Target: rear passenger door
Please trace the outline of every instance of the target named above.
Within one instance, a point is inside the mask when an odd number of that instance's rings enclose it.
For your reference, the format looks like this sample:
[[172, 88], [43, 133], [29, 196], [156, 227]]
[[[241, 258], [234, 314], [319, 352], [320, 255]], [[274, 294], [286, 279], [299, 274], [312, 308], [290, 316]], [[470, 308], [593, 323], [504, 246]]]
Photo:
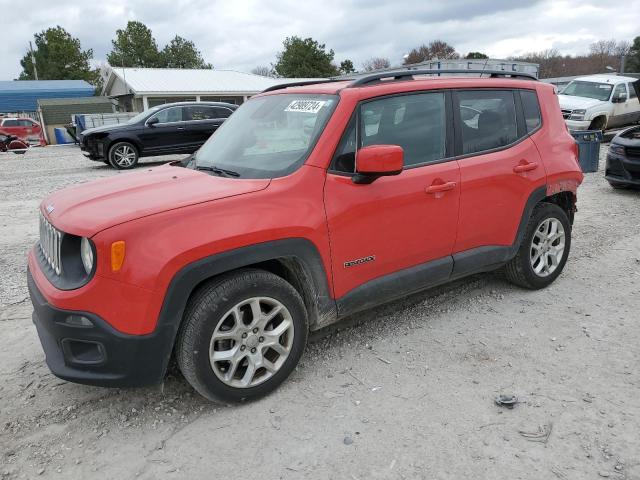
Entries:
[[458, 233], [453, 251], [456, 265], [454, 275], [478, 269], [479, 263], [491, 264], [493, 254], [498, 258], [506, 249], [485, 247], [507, 247], [513, 245], [528, 198], [533, 192], [546, 184], [546, 172], [537, 149], [530, 137], [541, 127], [541, 117], [536, 92], [532, 90], [512, 90], [477, 89], [453, 91], [455, 124], [456, 150], [460, 167], [461, 185]]
[[195, 151], [209, 138], [232, 112], [230, 109], [224, 107], [207, 105], [192, 105], [186, 108], [186, 125], [189, 148]]
[[[341, 312], [350, 310], [341, 298], [360, 298], [360, 304], [367, 304], [367, 293], [389, 299], [398, 291], [405, 293], [426, 283], [447, 280], [451, 270], [451, 253], [456, 235], [459, 195], [459, 168], [453, 157], [451, 130], [448, 126], [450, 117], [449, 94], [444, 92], [427, 92], [392, 96], [373, 99], [361, 103], [344, 133], [327, 176], [325, 187], [325, 207], [330, 235], [334, 290]], [[352, 181], [358, 149], [372, 145], [400, 145], [404, 152], [404, 169], [400, 175], [377, 178], [372, 184], [357, 184]], [[384, 285], [378, 294], [375, 285]]]

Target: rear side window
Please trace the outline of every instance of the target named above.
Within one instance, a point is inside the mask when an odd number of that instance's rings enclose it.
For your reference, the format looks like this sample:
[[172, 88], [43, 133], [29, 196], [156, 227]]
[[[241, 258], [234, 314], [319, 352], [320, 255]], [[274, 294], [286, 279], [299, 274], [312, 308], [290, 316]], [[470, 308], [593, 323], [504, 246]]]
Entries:
[[475, 91], [461, 91], [457, 93], [459, 102], [458, 106], [461, 122], [462, 154], [468, 154], [490, 150], [506, 146], [516, 141], [518, 137], [514, 95], [512, 91], [488, 90], [477, 90]]
[[530, 133], [539, 127], [541, 123], [541, 118], [540, 109], [536, 93], [534, 91], [526, 90], [520, 90], [520, 94], [527, 133]]
[[2, 126], [7, 127], [15, 127], [20, 126], [20, 122], [17, 120], [4, 120], [4, 123], [3, 121]]
[[632, 83], [629, 83], [628, 86], [629, 93], [629, 97], [630, 99], [635, 98], [637, 98], [637, 93]]
[[232, 113], [229, 109], [221, 107], [203, 106], [191, 106], [187, 108], [187, 115], [185, 120], [205, 120], [222, 118], [226, 118]]
[[364, 103], [360, 108], [360, 131], [361, 137], [360, 146], [364, 147], [372, 145], [400, 145], [404, 151], [404, 165], [408, 166], [432, 162], [445, 158], [446, 134], [446, 114], [444, 93], [438, 91], [432, 93], [416, 94], [388, 97]]

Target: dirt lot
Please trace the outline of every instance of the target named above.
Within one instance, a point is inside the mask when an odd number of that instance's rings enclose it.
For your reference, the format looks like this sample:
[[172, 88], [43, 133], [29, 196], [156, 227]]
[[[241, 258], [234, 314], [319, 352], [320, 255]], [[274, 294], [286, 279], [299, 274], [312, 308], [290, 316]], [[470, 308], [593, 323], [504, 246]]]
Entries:
[[[178, 374], [169, 375], [163, 386], [136, 390], [110, 390], [72, 384], [59, 380], [49, 372], [33, 325], [25, 282], [25, 255], [37, 237], [37, 204], [47, 193], [68, 185], [117, 173], [103, 165], [86, 161], [74, 147], [33, 150], [23, 157], [0, 154], [0, 267], [3, 271], [0, 298], [0, 479], [27, 478], [182, 478], [438, 479], [640, 479], [640, 331], [638, 324], [640, 305], [640, 192], [611, 190], [600, 173], [588, 174], [580, 191], [571, 256], [563, 275], [547, 290], [532, 292], [513, 287], [496, 274], [477, 276], [358, 315], [338, 331], [324, 332], [311, 343], [298, 369], [278, 391], [263, 400], [240, 406], [213, 405], [199, 398]], [[521, 401], [512, 411], [495, 406], [493, 399], [498, 393], [515, 393]]]

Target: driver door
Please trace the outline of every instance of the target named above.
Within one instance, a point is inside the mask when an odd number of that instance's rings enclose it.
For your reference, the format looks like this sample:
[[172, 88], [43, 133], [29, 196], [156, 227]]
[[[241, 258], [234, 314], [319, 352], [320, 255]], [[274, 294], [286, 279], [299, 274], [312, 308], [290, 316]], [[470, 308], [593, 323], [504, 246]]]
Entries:
[[[430, 92], [378, 98], [362, 103], [344, 134], [327, 177], [324, 198], [330, 238], [335, 298], [343, 315], [356, 305], [361, 307], [371, 301], [386, 300], [433, 283], [445, 281], [450, 275], [452, 263], [451, 255], [456, 235], [460, 190], [460, 174], [457, 160], [446, 160], [452, 156], [448, 113], [445, 106], [448, 92]], [[400, 145], [404, 151], [404, 170], [398, 175], [379, 178], [369, 184], [357, 184], [352, 181], [358, 148], [371, 145]]]
[[[174, 152], [178, 152], [186, 148], [188, 141], [185, 118], [185, 107], [179, 106], [172, 106], [159, 111], [147, 119], [141, 133], [139, 135], [142, 142], [145, 154], [149, 155]], [[158, 122], [151, 124], [148, 121], [157, 118]]]
[[[621, 126], [630, 123], [633, 119], [634, 113], [630, 107], [629, 95], [625, 83], [619, 83], [613, 90], [612, 96], [613, 108], [612, 114], [607, 124], [608, 128]], [[621, 101], [616, 101], [617, 98], [624, 99]]]

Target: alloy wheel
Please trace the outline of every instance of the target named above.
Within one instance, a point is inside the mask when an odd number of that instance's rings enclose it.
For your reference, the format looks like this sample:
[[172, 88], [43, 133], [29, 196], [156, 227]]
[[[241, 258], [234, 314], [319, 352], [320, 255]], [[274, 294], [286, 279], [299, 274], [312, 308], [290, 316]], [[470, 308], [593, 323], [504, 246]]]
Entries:
[[136, 160], [136, 153], [132, 147], [128, 145], [121, 145], [114, 150], [113, 154], [114, 162], [119, 166], [124, 168], [132, 166]]
[[558, 267], [563, 257], [565, 249], [565, 231], [561, 222], [555, 218], [545, 218], [538, 226], [533, 236], [530, 249], [530, 258], [531, 266], [535, 274], [541, 277], [545, 277], [552, 274]]
[[216, 376], [226, 385], [236, 388], [250, 388], [265, 382], [278, 372], [290, 354], [293, 345], [294, 325], [291, 315], [286, 307], [276, 299], [265, 297], [253, 297], [238, 303], [226, 313], [218, 324], [211, 338], [209, 353], [211, 366]]

